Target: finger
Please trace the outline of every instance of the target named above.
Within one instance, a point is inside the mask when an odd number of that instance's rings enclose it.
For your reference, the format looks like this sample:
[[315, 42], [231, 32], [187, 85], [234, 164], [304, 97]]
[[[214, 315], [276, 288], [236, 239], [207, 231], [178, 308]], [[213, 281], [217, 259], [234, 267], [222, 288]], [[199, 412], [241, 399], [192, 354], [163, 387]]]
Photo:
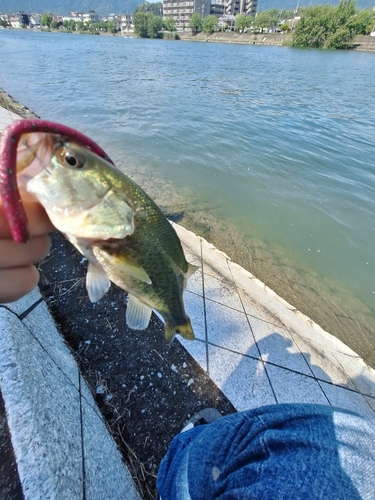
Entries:
[[[26, 213], [28, 219], [29, 227], [29, 231], [31, 236], [38, 236], [55, 230], [43, 207], [37, 202], [23, 202]], [[2, 207], [0, 207], [0, 238], [9, 238], [11, 235], [9, 225], [5, 217]]]
[[41, 260], [49, 253], [50, 247], [50, 237], [47, 235], [33, 237], [27, 244], [19, 244], [10, 239], [0, 239], [0, 269], [8, 268], [28, 266], [33, 264]]
[[28, 267], [23, 267], [8, 269], [0, 269], [0, 303], [7, 303], [17, 300], [31, 291], [38, 284], [39, 278], [39, 271], [33, 266], [26, 266]]

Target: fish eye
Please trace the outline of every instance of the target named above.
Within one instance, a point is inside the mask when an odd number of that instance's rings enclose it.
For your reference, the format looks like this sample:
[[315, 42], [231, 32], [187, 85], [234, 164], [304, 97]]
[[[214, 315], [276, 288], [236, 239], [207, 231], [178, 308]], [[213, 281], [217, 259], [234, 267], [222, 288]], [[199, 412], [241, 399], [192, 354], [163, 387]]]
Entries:
[[67, 151], [65, 151], [62, 156], [64, 160], [65, 164], [68, 164], [66, 165], [75, 168], [73, 169], [78, 169], [83, 168], [85, 164], [84, 157], [78, 153], [74, 153]]

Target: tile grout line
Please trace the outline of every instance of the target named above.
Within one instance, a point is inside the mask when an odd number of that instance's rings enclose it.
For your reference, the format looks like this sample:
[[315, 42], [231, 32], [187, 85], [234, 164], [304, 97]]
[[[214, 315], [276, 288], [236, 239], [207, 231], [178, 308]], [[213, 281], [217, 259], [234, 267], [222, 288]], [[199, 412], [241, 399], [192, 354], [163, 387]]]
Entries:
[[295, 340], [293, 333], [291, 331], [287, 330], [293, 342], [293, 343], [297, 348], [299, 353], [300, 353], [308, 367], [312, 375], [312, 377], [317, 383], [319, 387], [327, 401], [330, 406], [332, 406], [332, 404], [328, 396], [324, 390], [320, 382], [320, 381], [315, 375], [310, 364], [306, 358], [305, 354], [303, 353], [298, 344]]
[[83, 412], [83, 406], [82, 401], [83, 397], [82, 392], [82, 382], [81, 375], [79, 372], [79, 403], [80, 411], [81, 443], [82, 465], [82, 500], [86, 500], [86, 475], [85, 458], [84, 435]]
[[[305, 355], [301, 350], [299, 346], [295, 341], [293, 334], [289, 330], [289, 333], [292, 339], [294, 344], [297, 348], [300, 353], [308, 366], [312, 374], [312, 378], [316, 380], [321, 391], [328, 402], [331, 407], [332, 405], [332, 404], [328, 396], [324, 390], [321, 384], [321, 382], [315, 375], [310, 364], [307, 360]], [[335, 386], [336, 385], [332, 383], [332, 385], [334, 385]]]
[[[343, 372], [346, 374], [346, 373], [340, 361], [335, 355], [335, 354], [331, 349], [332, 355], [336, 361], [339, 365]], [[348, 375], [348, 376], [350, 380], [360, 393], [360, 389], [357, 386], [354, 380]]]
[[[375, 413], [375, 410], [370, 404], [367, 400], [366, 397], [370, 397], [370, 398], [375, 400], [375, 397], [369, 396], [367, 394], [364, 398], [366, 402], [374, 413]], [[358, 393], [363, 395], [364, 396], [353, 379], [348, 375], [348, 376], [350, 380], [357, 389]], [[341, 369], [346, 373], [339, 359], [338, 360], [333, 351], [332, 354], [332, 355], [338, 363]]]
[[[277, 404], [278, 404], [278, 400], [274, 389], [271, 380], [270, 376], [267, 370], [266, 364], [262, 358], [262, 355], [254, 334], [254, 332], [249, 318], [247, 314], [238, 288], [237, 283], [233, 275], [232, 270], [227, 261], [227, 265], [230, 273], [232, 277], [233, 282], [236, 289], [237, 293], [239, 299], [248, 324], [250, 329], [250, 331], [258, 351], [259, 357], [258, 361], [261, 361], [263, 367], [271, 389], [272, 393]], [[247, 356], [250, 357], [252, 356]], [[252, 358], [255, 359], [257, 358]]]
[[[37, 342], [48, 358], [57, 368], [63, 375], [70, 384], [79, 392], [80, 390], [80, 380], [78, 376], [78, 382], [77, 384], [73, 381], [70, 378], [63, 370], [61, 367], [50, 354], [39, 339], [34, 334], [26, 324], [21, 320], [22, 325], [26, 329], [33, 339]], [[66, 343], [64, 339], [61, 334], [57, 330], [57, 333], [62, 340], [64, 345], [67, 349], [69, 354], [73, 360], [76, 366], [78, 375], [81, 376], [80, 370], [76, 359], [73, 353], [70, 348]], [[42, 302], [45, 301], [43, 297], [41, 301], [40, 299], [34, 304], [23, 313], [27, 312], [27, 314], [25, 317]], [[20, 316], [16, 313], [7, 307], [1, 304], [0, 307], [1, 308], [6, 310], [20, 320]], [[82, 397], [90, 407], [95, 410], [97, 406], [91, 406], [93, 405], [89, 402], [83, 394]], [[54, 326], [56, 326], [54, 321], [50, 313], [48, 306], [46, 305], [50, 318]]]
[[[340, 387], [358, 394], [364, 396], [357, 387], [351, 378], [345, 371], [335, 356], [333, 352], [331, 353], [340, 366], [343, 372], [349, 379], [357, 389], [356, 391], [352, 389], [343, 387], [332, 382], [324, 381], [315, 376], [315, 375], [310, 364], [307, 360], [305, 355], [300, 348], [298, 344], [295, 340], [295, 334], [289, 331], [291, 337], [298, 350], [304, 359], [310, 370], [314, 379], [316, 380], [324, 396], [327, 400], [330, 406], [333, 406], [329, 398], [321, 384], [322, 381], [335, 387]], [[370, 408], [372, 409], [370, 404], [366, 401]]]
[[[257, 358], [253, 356], [236, 351], [232, 349], [215, 344], [212, 342], [208, 341], [208, 344], [212, 346], [244, 357], [249, 358], [255, 361], [259, 361], [266, 365], [270, 365], [295, 374], [300, 375], [315, 381], [325, 383], [328, 385], [342, 389], [364, 397], [367, 397], [375, 400], [375, 396], [368, 394], [363, 393], [342, 385], [336, 384], [332, 382], [322, 379], [316, 377], [305, 373], [282, 366], [270, 361], [265, 361], [261, 358]], [[204, 342], [201, 340], [197, 339], [197, 341]]]
[[205, 292], [204, 275], [204, 266], [203, 255], [202, 242], [201, 238], [199, 238], [200, 248], [200, 254], [202, 269], [202, 279], [203, 307], [204, 317], [205, 339], [206, 359], [207, 371], [207, 375], [210, 376], [209, 362], [208, 347], [208, 332], [207, 323], [206, 302]]

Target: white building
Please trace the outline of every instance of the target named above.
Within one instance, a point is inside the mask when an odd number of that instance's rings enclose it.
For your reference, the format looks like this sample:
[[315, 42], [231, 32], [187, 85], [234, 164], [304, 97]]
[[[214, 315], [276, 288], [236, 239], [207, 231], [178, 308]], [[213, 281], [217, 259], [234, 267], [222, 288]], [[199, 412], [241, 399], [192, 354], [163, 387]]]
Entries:
[[16, 14], [12, 15], [8, 18], [12, 28], [17, 29], [21, 29], [29, 25], [29, 17], [23, 12], [19, 12]]
[[134, 31], [133, 20], [133, 14], [129, 14], [128, 13], [121, 15], [121, 32], [124, 33], [128, 32], [132, 32]]
[[163, 19], [166, 19], [170, 17], [174, 18], [176, 23], [176, 28], [182, 28], [189, 27], [190, 21], [193, 13], [199, 13], [203, 18], [209, 15], [211, 11], [211, 0], [163, 0]]
[[73, 20], [76, 22], [83, 22], [84, 18], [83, 15], [84, 17], [83, 13], [77, 12], [71, 12], [71, 17], [65, 17], [62, 19], [67, 20]]
[[244, 14], [255, 17], [257, 8], [258, 0], [211, 0], [197, 0], [163, 0], [163, 19], [170, 17], [174, 18], [176, 23], [176, 28], [182, 28], [189, 27], [190, 21], [193, 13], [199, 13], [203, 18], [211, 14], [212, 14], [219, 18], [225, 16], [234, 16], [238, 14]]
[[226, 3], [226, 11], [225, 9], [227, 15], [236, 15], [238, 14], [243, 15], [247, 15], [255, 17], [257, 8], [258, 0], [227, 0]]
[[96, 11], [89, 11], [88, 13], [84, 13], [83, 16], [83, 22], [88, 23], [96, 23], [100, 21], [99, 16], [94, 12]]

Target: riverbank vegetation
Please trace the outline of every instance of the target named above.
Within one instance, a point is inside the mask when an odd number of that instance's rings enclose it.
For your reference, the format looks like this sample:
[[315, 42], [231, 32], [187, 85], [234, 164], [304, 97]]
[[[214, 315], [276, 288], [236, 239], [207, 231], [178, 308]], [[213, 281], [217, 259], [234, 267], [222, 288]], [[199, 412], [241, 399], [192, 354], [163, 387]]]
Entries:
[[45, 13], [41, 17], [41, 27], [45, 29], [58, 30], [64, 29], [68, 32], [94, 33], [98, 33], [102, 32], [115, 34], [117, 31], [116, 23], [112, 21], [106, 21], [102, 20], [98, 22], [90, 22], [76, 21], [72, 19], [61, 22], [54, 20], [50, 14]]
[[175, 19], [171, 17], [164, 19], [163, 18], [162, 2], [152, 3], [146, 1], [135, 8], [133, 22], [134, 30], [137, 35], [143, 38], [171, 38], [178, 39], [176, 24]]
[[134, 30], [137, 35], [143, 38], [162, 38], [163, 36], [164, 30], [169, 33], [177, 32], [176, 28], [175, 21], [173, 18], [167, 18], [164, 21], [160, 15], [155, 15], [150, 12], [141, 12], [143, 11], [135, 13], [133, 22], [134, 26]]
[[[275, 8], [258, 13], [255, 18], [244, 15], [235, 15], [234, 26], [220, 25], [217, 17], [212, 15], [203, 17], [198, 13], [194, 13], [188, 27], [194, 35], [200, 32], [208, 34], [220, 31], [234, 31], [240, 33], [253, 32], [254, 34], [261, 33], [291, 33], [293, 38], [292, 45], [296, 47], [306, 47], [336, 49], [349, 48], [353, 46], [354, 38], [358, 35], [369, 35], [375, 23], [374, 12], [369, 9], [357, 10], [355, 0], [342, 0], [338, 6], [328, 5], [321, 5], [313, 7], [306, 7], [299, 9], [298, 16], [294, 10], [280, 10]], [[134, 18], [134, 29], [138, 36], [151, 38], [162, 37], [162, 31], [176, 32], [175, 22], [173, 18], [162, 20], [161, 11], [158, 7], [150, 11], [147, 2], [137, 8]]]
[[338, 49], [352, 47], [355, 35], [369, 35], [374, 25], [374, 14], [368, 9], [360, 11], [356, 11], [356, 4], [354, 0], [344, 0], [337, 6], [326, 5], [307, 8], [296, 25], [293, 35], [293, 45], [297, 47], [308, 47], [334, 49]]

